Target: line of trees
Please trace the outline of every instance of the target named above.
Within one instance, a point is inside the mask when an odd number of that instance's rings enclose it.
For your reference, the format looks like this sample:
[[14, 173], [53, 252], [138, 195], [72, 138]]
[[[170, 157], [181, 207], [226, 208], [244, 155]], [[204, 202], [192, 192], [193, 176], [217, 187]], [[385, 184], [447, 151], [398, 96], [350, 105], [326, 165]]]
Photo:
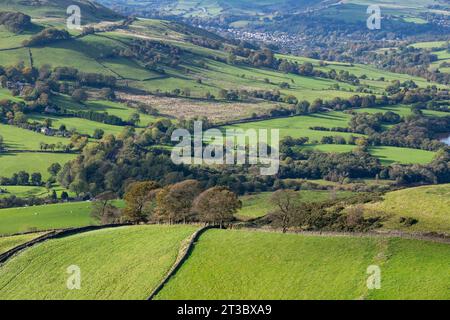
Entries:
[[216, 225], [223, 226], [232, 221], [237, 210], [241, 208], [242, 204], [235, 193], [225, 187], [214, 187], [204, 190], [200, 182], [195, 180], [186, 180], [175, 184], [162, 187], [155, 181], [134, 182], [129, 185], [124, 196], [126, 206], [123, 210], [119, 210], [110, 203], [118, 196], [111, 192], [105, 192], [95, 198], [92, 216], [106, 224], [118, 222], [141, 223], [155, 222], [160, 223], [184, 223], [201, 222]]
[[24, 171], [19, 171], [21, 172], [15, 173], [11, 176], [11, 178], [4, 177], [0, 177], [0, 185], [21, 186], [30, 186], [28, 185], [37, 186], [41, 186], [44, 184], [43, 182], [41, 173], [37, 172], [33, 173], [30, 175], [28, 172]]

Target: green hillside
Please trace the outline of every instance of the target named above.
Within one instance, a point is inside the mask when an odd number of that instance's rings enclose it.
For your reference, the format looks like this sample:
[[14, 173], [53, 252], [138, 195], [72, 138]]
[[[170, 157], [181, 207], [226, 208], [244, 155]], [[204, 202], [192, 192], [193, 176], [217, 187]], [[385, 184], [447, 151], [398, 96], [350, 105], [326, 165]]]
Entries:
[[[103, 230], [85, 233], [61, 239], [48, 241], [24, 252], [0, 267], [0, 299], [40, 299], [79, 300], [94, 299], [98, 300], [113, 299], [119, 300], [137, 299], [142, 300], [146, 299], [163, 278], [174, 263], [185, 240], [194, 233], [197, 228], [193, 226], [139, 226]], [[79, 266], [81, 273], [81, 290], [68, 290], [66, 283], [68, 278], [67, 268], [73, 265]]]
[[[383, 202], [366, 205], [369, 212], [384, 213], [388, 220], [384, 223], [384, 227], [388, 229], [415, 231], [430, 231], [450, 233], [450, 185], [438, 185], [434, 186], [428, 186], [401, 190], [392, 192], [385, 195]], [[400, 222], [400, 217], [417, 219], [417, 223], [411, 226], [406, 226]]]
[[76, 157], [76, 154], [52, 153], [23, 152], [22, 152], [3, 152], [0, 156], [0, 176], [10, 177], [15, 173], [22, 171], [25, 171], [29, 173], [33, 173], [37, 172], [42, 174], [43, 179], [47, 179], [51, 175], [46, 171], [50, 165], [54, 163], [58, 163], [62, 165]]
[[30, 241], [42, 235], [44, 235], [40, 233], [35, 233], [31, 234], [21, 235], [6, 237], [0, 237], [0, 254], [4, 253], [22, 244]]
[[105, 20], [112, 21], [117, 20], [122, 18], [122, 16], [93, 1], [85, 0], [36, 0], [32, 1], [12, 0], [3, 0], [0, 4], [0, 11], [19, 11], [29, 15], [37, 19], [47, 18], [53, 20], [55, 19], [60, 20], [65, 20], [67, 16], [66, 11], [70, 5], [76, 5], [80, 7], [83, 19], [87, 19], [81, 23], [84, 24], [92, 22], [97, 22]]
[[174, 0], [161, 2], [157, 2], [145, 0], [140, 2], [125, 0], [100, 0], [99, 2], [109, 6], [132, 6], [136, 11], [140, 9], [145, 10], [154, 9], [163, 14], [169, 14], [187, 17], [196, 17], [209, 18], [221, 15], [252, 15], [270, 14], [277, 11], [283, 11], [288, 10], [295, 11], [317, 6], [319, 1], [311, 0], [219, 0]]
[[[238, 212], [238, 216], [243, 217], [254, 218], [261, 217], [266, 215], [276, 207], [270, 203], [270, 197], [273, 193], [268, 192], [266, 193], [262, 193], [251, 195], [242, 196], [241, 200], [243, 204], [242, 208]], [[333, 197], [336, 196], [337, 199], [344, 199], [352, 196], [354, 193], [347, 191], [336, 192], [335, 196], [331, 191], [323, 190], [303, 190], [297, 193], [301, 200], [307, 202], [317, 202], [329, 200]]]
[[[203, 235], [197, 244], [192, 255], [156, 298], [161, 299], [228, 299], [232, 300], [239, 299], [340, 299], [350, 300], [359, 299], [450, 299], [447, 287], [450, 280], [448, 272], [448, 263], [450, 251], [447, 244], [430, 243], [412, 240], [354, 237], [321, 237], [245, 231], [225, 231], [213, 230]], [[371, 265], [378, 265], [382, 270], [381, 290], [368, 290], [366, 286], [367, 268]]]
[[23, 232], [80, 227], [97, 224], [90, 216], [92, 206], [90, 202], [80, 202], [76, 203], [64, 203], [49, 205], [38, 206], [18, 208], [0, 209], [0, 235], [8, 235]]
[[[282, 55], [276, 56], [300, 64], [308, 62], [316, 69], [325, 72], [333, 70], [347, 72], [360, 78], [360, 85], [331, 79], [299, 75], [245, 64], [239, 56], [236, 63], [228, 63], [229, 50], [236, 46], [218, 36], [200, 29], [156, 19], [138, 19], [126, 28], [92, 34], [29, 49], [20, 48], [24, 35], [15, 35], [4, 31], [0, 36], [8, 40], [0, 52], [0, 62], [6, 66], [21, 62], [28, 66], [32, 63], [37, 68], [50, 64], [52, 68], [64, 66], [76, 68], [81, 72], [96, 73], [117, 78], [116, 94], [121, 100], [113, 102], [100, 97], [97, 90], [92, 90], [88, 101], [82, 104], [76, 103], [68, 96], [55, 94], [50, 98], [53, 103], [72, 112], [89, 111], [114, 115], [125, 121], [135, 113], [139, 113], [140, 123], [136, 127], [143, 127], [154, 121], [157, 117], [137, 111], [136, 104], [146, 104], [157, 110], [162, 117], [176, 118], [209, 117], [211, 121], [219, 123], [268, 113], [272, 110], [290, 106], [285, 101], [288, 97], [313, 102], [318, 99], [349, 98], [357, 94], [361, 96], [370, 94], [381, 95], [392, 80], [399, 79], [404, 82], [411, 77], [377, 70], [371, 66], [336, 63], [321, 63], [317, 60]], [[311, 141], [318, 140], [330, 133], [310, 130], [310, 126], [346, 127], [351, 116], [338, 112], [325, 113], [293, 118], [271, 120], [240, 125], [244, 128], [271, 127], [282, 129], [282, 136], [309, 137]], [[41, 114], [28, 114], [29, 120], [41, 123], [46, 119], [51, 119], [53, 128], [57, 129], [62, 125], [78, 133], [92, 136], [95, 128], [116, 135], [123, 131], [123, 126], [112, 125], [83, 118]], [[67, 143], [67, 139], [50, 137], [1, 124], [0, 132], [10, 150], [37, 150], [41, 141], [49, 144], [58, 142]], [[406, 163], [429, 163], [433, 157], [433, 153], [419, 150], [410, 150], [413, 156], [405, 158], [397, 149], [380, 147], [373, 149], [373, 154], [379, 157], [387, 164], [395, 162]], [[157, 67], [147, 68], [139, 56], [117, 55], [118, 51], [134, 50], [136, 43], [146, 43], [162, 57]], [[235, 101], [228, 101], [220, 96], [224, 90], [237, 90], [241, 90], [281, 94], [280, 100], [273, 100], [249, 96]], [[41, 160], [34, 163], [32, 154], [23, 154], [27, 168], [44, 174], [51, 160], [44, 153]], [[10, 154], [15, 157], [2, 156], [0, 160], [7, 176], [17, 171], [17, 154]], [[313, 143], [317, 149], [325, 151], [351, 151], [350, 147], [329, 146]], [[178, 63], [172, 63], [167, 47], [172, 52], [178, 49]], [[21, 101], [3, 89], [0, 94], [3, 98]], [[414, 77], [414, 81], [421, 87], [430, 85], [424, 80]], [[213, 45], [201, 45], [197, 43], [198, 39], [209, 41]], [[68, 155], [57, 155], [63, 161], [72, 158]], [[213, 95], [215, 99], [210, 101], [204, 98]], [[350, 133], [339, 133], [346, 138]], [[432, 111], [424, 113], [434, 115]]]

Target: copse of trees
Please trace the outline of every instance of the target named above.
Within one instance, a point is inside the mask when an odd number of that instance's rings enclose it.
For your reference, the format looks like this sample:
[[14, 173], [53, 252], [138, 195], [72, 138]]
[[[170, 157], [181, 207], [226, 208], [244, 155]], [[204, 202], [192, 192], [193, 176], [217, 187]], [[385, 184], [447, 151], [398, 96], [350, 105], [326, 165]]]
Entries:
[[[241, 208], [242, 204], [235, 193], [225, 187], [214, 187], [204, 191], [199, 181], [190, 179], [175, 184], [160, 188], [159, 184], [153, 181], [134, 182], [130, 184], [124, 198], [126, 203], [126, 207], [123, 211], [122, 221], [134, 223], [152, 222], [167, 223], [182, 223], [201, 222], [216, 225], [223, 226], [234, 219], [234, 214]], [[115, 213], [117, 212], [115, 208], [108, 208], [109, 204], [112, 199], [111, 193], [104, 193], [97, 197], [98, 203], [92, 214], [99, 218], [105, 218], [107, 222], [111, 222], [111, 216], [116, 217]]]
[[159, 68], [158, 65], [166, 65], [172, 67], [177, 67], [180, 63], [183, 50], [178, 47], [160, 41], [156, 41], [140, 39], [136, 39], [131, 42], [129, 47], [125, 49], [119, 49], [113, 52], [111, 56], [116, 56], [136, 59], [144, 64], [147, 69], [163, 73], [164, 71]]
[[33, 27], [33, 25], [31, 21], [31, 17], [25, 14], [18, 12], [0, 12], [0, 25], [2, 25], [9, 31], [15, 33], [19, 33], [29, 29]]
[[41, 46], [59, 41], [66, 40], [70, 39], [71, 37], [69, 33], [65, 30], [61, 30], [54, 28], [47, 28], [34, 35], [28, 40], [23, 41], [23, 45], [27, 47]]
[[73, 117], [85, 119], [93, 121], [117, 126], [135, 125], [129, 121], [127, 122], [123, 120], [119, 117], [114, 115], [111, 115], [106, 112], [100, 113], [102, 112], [96, 112], [91, 110], [87, 111], [79, 110], [75, 111], [67, 110], [61, 110], [60, 114], [67, 117]]
[[76, 89], [72, 92], [71, 97], [74, 101], [81, 103], [84, 102], [88, 99], [88, 96], [85, 90], [81, 89]]
[[202, 190], [200, 183], [195, 180], [188, 180], [163, 188], [157, 195], [155, 218], [159, 221], [164, 221], [169, 223], [190, 222], [194, 219], [194, 213], [192, 210], [194, 200], [198, 197]]
[[[301, 191], [297, 192], [292, 190], [277, 190], [271, 197], [270, 201], [274, 205], [275, 209], [269, 213], [266, 219], [275, 228], [281, 228], [284, 233], [291, 229], [296, 230], [321, 231], [366, 232], [381, 227], [382, 218], [378, 216], [365, 219], [364, 215], [364, 208], [359, 204], [380, 200], [379, 196], [375, 194], [368, 197], [364, 194], [356, 196], [348, 201], [332, 200], [316, 203], [307, 203], [301, 201]], [[344, 211], [349, 205], [353, 205], [349, 210]]]
[[213, 187], [203, 192], [194, 200], [193, 211], [197, 213], [200, 221], [216, 225], [218, 224], [221, 228], [227, 223], [233, 221], [235, 215], [242, 206], [242, 202], [238, 199], [237, 195], [227, 188], [225, 187]]
[[36, 186], [40, 186], [44, 185], [41, 174], [37, 172], [30, 175], [28, 172], [24, 171], [19, 171], [21, 172], [14, 173], [10, 178], [6, 177], [1, 177], [0, 175], [0, 185], [19, 186], [30, 186], [28, 185]]
[[116, 86], [116, 82], [117, 80], [115, 77], [101, 74], [94, 73], [90, 73], [78, 72], [77, 75], [77, 81], [82, 85], [99, 88], [106, 88], [104, 87], [112, 88]]
[[446, 148], [446, 145], [435, 138], [437, 134], [449, 132], [450, 124], [450, 117], [431, 117], [413, 116], [383, 132], [370, 132], [368, 140], [369, 144], [374, 145], [380, 145], [421, 149], [431, 151], [436, 151], [443, 148]]
[[431, 64], [439, 60], [437, 55], [428, 50], [420, 48], [415, 48], [411, 46], [402, 46], [397, 49], [392, 49], [383, 53], [377, 53], [376, 50], [365, 52], [361, 58], [371, 63], [376, 62], [376, 67], [393, 72], [400, 73], [405, 73], [414, 76], [426, 78], [427, 80], [443, 84], [450, 84], [450, 73], [442, 73], [437, 70], [432, 70], [429, 68]]

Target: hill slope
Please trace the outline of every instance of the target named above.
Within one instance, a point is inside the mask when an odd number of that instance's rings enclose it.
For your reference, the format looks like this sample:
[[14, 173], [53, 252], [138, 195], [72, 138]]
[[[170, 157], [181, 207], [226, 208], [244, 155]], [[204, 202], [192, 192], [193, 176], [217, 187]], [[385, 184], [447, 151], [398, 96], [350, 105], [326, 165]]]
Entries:
[[[449, 286], [448, 262], [450, 255], [448, 245], [411, 240], [347, 237], [323, 237], [244, 231], [228, 231], [212, 230], [204, 234], [200, 239], [192, 255], [156, 298], [163, 299], [250, 299], [377, 299], [450, 299]], [[367, 268], [371, 265], [378, 265], [382, 271], [381, 290], [369, 291], [366, 286]]]
[[157, 2], [153, 1], [147, 1], [131, 2], [127, 0], [99, 0], [99, 2], [116, 9], [123, 11], [147, 13], [152, 16], [158, 15], [163, 16], [201, 17], [211, 18], [221, 15], [255, 15], [289, 12], [293, 12], [319, 6], [323, 3], [337, 2], [339, 0], [316, 1], [318, 0], [192, 0], [188, 1], [180, 0], [173, 0]]
[[[27, 250], [8, 262], [0, 268], [0, 299], [94, 299], [98, 300], [107, 299], [146, 299], [168, 271], [175, 261], [182, 242], [196, 231], [196, 227], [190, 226], [140, 226], [101, 230], [49, 241]], [[68, 290], [66, 284], [68, 278], [67, 267], [77, 265], [81, 271], [81, 290]]]
[[[389, 193], [384, 196], [384, 201], [379, 203], [366, 205], [367, 209], [377, 212], [383, 212], [388, 219], [384, 224], [385, 228], [399, 230], [418, 231], [427, 231], [444, 232], [450, 235], [450, 185], [438, 185], [434, 186], [427, 186], [402, 190]], [[399, 221], [401, 217], [418, 219], [418, 223], [412, 226], [406, 226]]]
[[67, 16], [66, 11], [69, 6], [76, 5], [81, 8], [82, 24], [89, 22], [97, 22], [105, 20], [112, 21], [123, 18], [122, 16], [94, 1], [88, 0], [32, 0], [28, 1], [18, 0], [2, 0], [0, 4], [0, 11], [19, 11], [29, 15], [33, 18], [37, 18], [41, 19], [46, 18], [60, 19], [64, 20]]

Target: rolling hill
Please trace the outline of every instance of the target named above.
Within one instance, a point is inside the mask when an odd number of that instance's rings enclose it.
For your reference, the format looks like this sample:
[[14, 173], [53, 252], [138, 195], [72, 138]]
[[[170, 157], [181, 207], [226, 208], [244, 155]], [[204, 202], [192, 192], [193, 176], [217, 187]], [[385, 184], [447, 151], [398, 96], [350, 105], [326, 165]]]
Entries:
[[11, 236], [7, 237], [1, 236], [0, 239], [0, 254], [2, 254], [22, 244], [30, 241], [44, 234], [42, 233], [32, 233], [34, 234], [30, 234]]
[[[383, 213], [388, 220], [384, 223], [384, 228], [394, 230], [403, 230], [413, 232], [427, 232], [438, 232], [450, 234], [450, 185], [437, 185], [433, 186], [428, 186], [406, 189], [387, 193], [384, 197], [384, 201], [378, 203], [365, 205], [369, 212]], [[412, 225], [406, 225], [399, 220], [402, 218], [412, 218], [418, 220]]]
[[[163, 289], [156, 298], [164, 300], [215, 299], [235, 300], [308, 299], [344, 300], [367, 299], [446, 299], [450, 297], [447, 288], [449, 281], [447, 262], [450, 252], [447, 244], [443, 244], [410, 240], [357, 237], [328, 237], [306, 236], [291, 234], [287, 235], [265, 232], [212, 230], [202, 235], [191, 256]], [[367, 290], [366, 283], [367, 276], [366, 271], [370, 265], [379, 265], [382, 271], [381, 290]]]
[[[382, 95], [393, 79], [414, 80], [421, 88], [430, 85], [423, 79], [379, 70], [367, 65], [325, 62], [313, 59], [283, 55], [275, 56], [298, 64], [309, 63], [322, 72], [348, 72], [359, 78], [360, 85], [331, 79], [294, 74], [247, 64], [244, 57], [237, 57], [236, 63], [229, 63], [229, 51], [237, 48], [235, 43], [210, 32], [179, 23], [153, 19], [137, 19], [128, 26], [99, 31], [93, 34], [78, 35], [66, 40], [41, 46], [26, 48], [22, 46], [22, 41], [32, 36], [33, 32], [22, 34], [13, 34], [0, 27], [0, 61], [5, 67], [22, 62], [27, 66], [42, 67], [48, 65], [52, 67], [72, 67], [82, 72], [103, 74], [117, 79], [116, 94], [120, 101], [112, 102], [97, 97], [98, 93], [94, 90], [89, 100], [83, 104], [76, 103], [66, 96], [56, 94], [51, 97], [53, 103], [72, 112], [89, 111], [114, 115], [125, 121], [135, 113], [139, 113], [141, 123], [136, 128], [145, 127], [159, 117], [175, 119], [207, 116], [211, 121], [219, 124], [266, 114], [281, 108], [290, 107], [285, 101], [288, 97], [313, 102], [319, 98], [329, 100], [338, 97], [345, 99], [355, 95]], [[68, 144], [68, 139], [51, 137], [10, 126], [0, 125], [0, 132], [11, 152], [0, 159], [5, 175], [10, 175], [20, 170], [17, 159], [28, 164], [27, 170], [39, 172], [45, 176], [47, 167], [53, 162], [52, 154], [33, 155], [27, 152], [38, 150], [40, 142]], [[350, 117], [342, 113], [334, 113], [325, 119], [317, 115], [245, 124], [246, 128], [274, 125], [282, 130], [284, 135], [307, 136], [314, 141], [330, 133], [308, 130], [312, 123], [329, 127], [345, 126]], [[40, 123], [49, 118], [54, 128], [64, 125], [70, 130], [92, 136], [95, 128], [101, 129], [107, 134], [111, 133], [116, 135], [123, 131], [123, 126], [107, 124], [82, 118], [43, 114], [28, 114], [29, 120]], [[384, 163], [408, 162], [427, 163], [434, 157], [432, 152], [410, 150], [415, 156], [406, 159], [394, 149], [379, 148], [373, 150], [373, 154], [383, 159]], [[250, 92], [280, 93], [280, 99], [266, 99], [261, 96], [249, 96], [231, 101], [220, 97], [224, 90], [233, 90], [237, 88]], [[137, 46], [146, 46], [151, 53], [149, 57], [162, 57], [155, 66], [148, 66], [148, 59], [142, 59], [143, 52], [129, 54]], [[158, 117], [135, 110], [138, 104], [147, 104], [158, 111]], [[14, 97], [6, 89], [0, 89], [0, 96], [4, 99], [23, 101], [20, 97]], [[58, 155], [54, 158], [62, 163], [73, 158], [73, 155]], [[45, 27], [54, 22], [36, 19], [34, 24]], [[63, 2], [45, 2], [50, 6], [64, 6]], [[98, 21], [103, 19], [102, 10], [96, 10]], [[329, 146], [316, 144], [318, 149], [329, 150]], [[49, 13], [35, 12], [36, 16], [47, 17]], [[17, 10], [22, 8], [13, 6], [18, 3], [10, 2], [10, 8]], [[333, 151], [350, 151], [350, 148], [337, 148]]]
[[[0, 299], [23, 299], [34, 300], [38, 299], [79, 300], [94, 299], [98, 300], [115, 299], [125, 300], [134, 299], [145, 300], [166, 274], [175, 261], [184, 241], [194, 233], [197, 228], [193, 226], [139, 226], [114, 229], [106, 229], [48, 241], [23, 252], [0, 267]], [[66, 271], [68, 267], [76, 264], [82, 272], [82, 282], [80, 290], [68, 290], [66, 284], [68, 275]]]
[[140, 10], [143, 14], [148, 13], [153, 15], [157, 14], [161, 16], [173, 16], [192, 17], [209, 18], [221, 15], [233, 16], [234, 15], [248, 15], [257, 16], [289, 11], [292, 12], [320, 6], [324, 3], [330, 3], [337, 2], [337, 0], [318, 1], [314, 0], [213, 0], [172, 0], [159, 2], [151, 1], [138, 1], [140, 2], [125, 0], [100, 0], [101, 4], [123, 11], [131, 10], [136, 11]]
[[76, 5], [80, 7], [82, 15], [82, 24], [104, 21], [115, 21], [123, 18], [124, 17], [103, 6], [94, 1], [86, 0], [32, 0], [28, 1], [18, 0], [2, 0], [0, 4], [0, 11], [18, 11], [29, 15], [34, 19], [46, 21], [62, 21], [66, 19], [67, 15], [66, 11], [69, 6]]
[[[181, 267], [156, 296], [155, 300], [204, 299], [294, 300], [311, 299], [350, 300], [357, 299], [377, 300], [392, 299], [449, 299], [447, 285], [449, 281], [447, 267], [449, 256], [448, 244], [383, 237], [322, 236], [289, 234], [242, 230], [209, 230], [200, 237], [191, 254]], [[175, 262], [180, 250], [184, 248], [187, 240], [196, 230], [196, 226], [135, 226], [100, 230], [48, 241], [21, 252], [0, 267], [0, 299], [54, 299], [63, 300], [146, 299]], [[366, 286], [368, 266], [378, 265], [382, 270], [381, 289], [369, 291]], [[68, 266], [78, 266], [81, 271], [81, 290], [67, 290]], [[31, 239], [32, 235], [24, 237], [0, 238], [0, 249]]]

